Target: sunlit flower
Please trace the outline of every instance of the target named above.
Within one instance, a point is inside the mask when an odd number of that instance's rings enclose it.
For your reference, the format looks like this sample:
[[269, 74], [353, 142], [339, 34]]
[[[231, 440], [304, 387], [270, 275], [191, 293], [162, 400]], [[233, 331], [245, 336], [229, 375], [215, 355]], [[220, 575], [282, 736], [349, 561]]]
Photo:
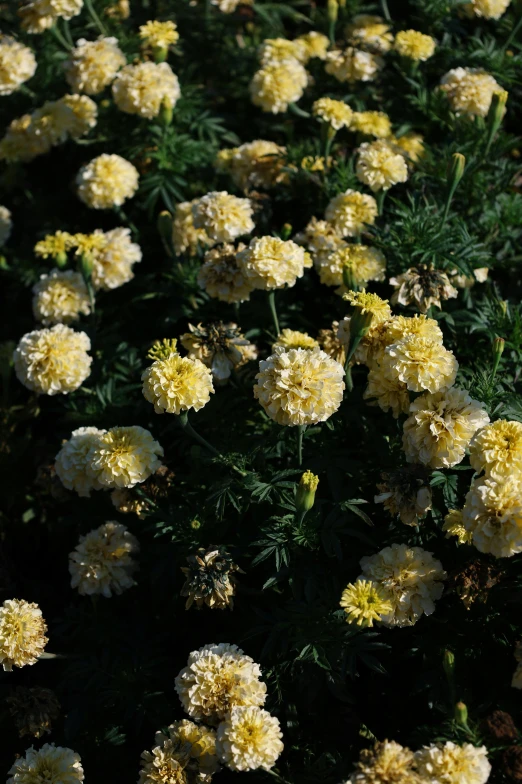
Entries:
[[217, 242], [230, 242], [239, 237], [253, 231], [255, 225], [252, 219], [253, 211], [252, 203], [249, 199], [236, 197], [224, 191], [208, 193], [204, 196], [192, 202], [193, 224], [196, 229], [203, 229], [210, 238]]
[[285, 241], [273, 236], [265, 236], [252, 240], [247, 248], [237, 253], [237, 261], [243, 274], [253, 288], [267, 290], [295, 285], [297, 279], [302, 277], [305, 269], [312, 266], [312, 260], [302, 247], [290, 240]]
[[439, 341], [412, 334], [387, 347], [382, 360], [382, 368], [385, 375], [392, 379], [396, 378], [405, 384], [410, 391], [419, 392], [426, 390], [433, 393], [452, 386], [454, 382], [458, 368], [458, 363], [453, 353], [444, 347]]
[[413, 769], [414, 757], [413, 752], [397, 743], [386, 740], [382, 742], [376, 741], [372, 748], [362, 750], [354, 772], [346, 784], [426, 784]]
[[0, 35], [0, 96], [12, 94], [21, 85], [33, 76], [36, 70], [37, 64], [33, 52], [28, 48], [10, 36]]
[[66, 232], [58, 231], [51, 235], [46, 235], [44, 239], [40, 241], [35, 245], [34, 250], [36, 256], [46, 259], [50, 257], [54, 259], [64, 257], [67, 252], [74, 247], [74, 236]]
[[126, 65], [126, 59], [119, 47], [117, 39], [113, 37], [100, 37], [97, 41], [78, 40], [75, 48], [71, 50], [70, 54], [64, 65], [65, 73], [67, 81], [76, 92], [83, 92], [92, 95], [102, 92], [114, 79], [119, 69]]
[[7, 784], [76, 784], [84, 781], [84, 773], [80, 756], [75, 752], [68, 748], [57, 746], [53, 744], [44, 744], [38, 751], [32, 747], [26, 751], [24, 756], [17, 759], [9, 771], [10, 778], [7, 780]]
[[439, 782], [443, 784], [484, 784], [488, 781], [491, 770], [491, 765], [488, 760], [488, 752], [485, 746], [477, 747], [467, 742], [460, 746], [448, 740], [445, 744], [440, 743], [424, 747], [415, 753], [415, 766], [419, 773], [428, 780]]
[[385, 412], [391, 410], [393, 415], [396, 419], [403, 413], [407, 413], [409, 409], [410, 400], [406, 384], [396, 377], [391, 377], [385, 374], [380, 366], [376, 365], [370, 369], [368, 376], [368, 383], [365, 391], [363, 395], [363, 399], [368, 401], [371, 405], [377, 405]]
[[80, 595], [89, 595], [100, 594], [108, 598], [114, 594], [119, 595], [136, 583], [131, 576], [138, 567], [132, 557], [139, 549], [138, 541], [122, 524], [110, 521], [80, 537], [79, 543], [69, 555], [69, 571], [71, 575], [71, 588], [77, 588]]
[[394, 185], [404, 182], [408, 179], [408, 168], [404, 156], [398, 153], [392, 145], [385, 140], [378, 140], [370, 143], [364, 143], [359, 147], [356, 168], [356, 173], [359, 180], [370, 187], [371, 191], [387, 190]]
[[480, 552], [489, 553], [498, 558], [510, 557], [522, 551], [522, 476], [518, 473], [504, 478], [500, 482], [490, 479], [476, 479], [467, 495], [463, 511], [463, 523], [466, 530], [472, 534], [472, 543]]
[[156, 732], [155, 741], [162, 749], [170, 748], [173, 752], [174, 758], [178, 760], [183, 767], [190, 781], [202, 782], [209, 781], [212, 774], [220, 770], [219, 762], [216, 753], [216, 734], [215, 730], [185, 719], [172, 723], [167, 729], [168, 736], [162, 732]]
[[367, 226], [373, 225], [378, 214], [377, 204], [374, 197], [354, 190], [349, 189], [332, 198], [327, 206], [325, 213], [326, 220], [331, 223], [336, 233], [340, 236], [354, 236], [358, 234]]
[[462, 510], [451, 509], [445, 516], [442, 529], [446, 534], [446, 538], [455, 537], [457, 538], [459, 544], [471, 544], [473, 540], [473, 534], [465, 528], [463, 521], [463, 515]]
[[23, 336], [19, 342], [13, 356], [16, 375], [23, 385], [35, 393], [52, 395], [72, 392], [82, 385], [90, 373], [92, 359], [87, 353], [91, 347], [90, 340], [84, 332], [77, 332], [62, 324], [58, 324], [50, 329], [35, 330]]
[[194, 255], [197, 251], [199, 247], [208, 247], [215, 244], [204, 229], [195, 227], [193, 209], [199, 201], [195, 199], [190, 202], [181, 202], [177, 204], [173, 217], [172, 230], [172, 241], [176, 255], [180, 255], [188, 250], [190, 255]]
[[88, 315], [90, 311], [90, 302], [86, 285], [80, 273], [69, 270], [65, 271], [54, 270], [48, 275], [42, 275], [37, 283], [33, 287], [33, 312], [35, 319], [41, 321], [46, 327], [59, 323], [68, 324], [79, 319], [80, 314]]
[[382, 503], [387, 512], [393, 517], [398, 517], [404, 525], [417, 526], [420, 518], [425, 517], [432, 504], [432, 495], [428, 480], [429, 473], [420, 466], [415, 465], [382, 473], [383, 482], [376, 486], [380, 493], [374, 497], [374, 503]]
[[165, 21], [151, 20], [139, 27], [139, 37], [149, 46], [160, 49], [166, 49], [170, 46], [176, 44], [179, 39], [179, 34], [177, 30], [177, 26], [172, 20]]
[[342, 293], [347, 290], [345, 283], [348, 279], [350, 288], [362, 288], [370, 281], [385, 281], [386, 261], [384, 256], [380, 250], [360, 244], [347, 244], [346, 246], [338, 249], [327, 256], [322, 255], [316, 266], [321, 282], [326, 285], [342, 287], [337, 292]]
[[199, 548], [196, 553], [187, 557], [188, 566], [180, 569], [185, 574], [186, 580], [181, 591], [181, 596], [188, 597], [184, 608], [188, 609], [194, 604], [198, 609], [206, 605], [212, 609], [219, 609], [232, 608], [237, 581], [233, 573], [242, 571], [234, 562], [230, 554], [224, 547], [211, 546], [207, 548]]
[[411, 29], [404, 31], [400, 31], [395, 35], [394, 47], [398, 54], [414, 61], [419, 61], [423, 62], [432, 57], [435, 51], [436, 42], [432, 37]]
[[517, 421], [497, 420], [478, 431], [474, 436], [470, 445], [470, 463], [477, 473], [485, 472], [486, 477], [501, 481], [508, 476], [517, 474], [522, 475], [522, 423]]
[[106, 488], [133, 487], [137, 484], [143, 482], [161, 466], [160, 459], [163, 455], [163, 450], [159, 443], [155, 440], [149, 431], [139, 426], [113, 427], [95, 439], [87, 456], [87, 473], [101, 485]]
[[324, 60], [330, 44], [329, 38], [323, 34], [316, 31], [311, 31], [300, 36], [296, 40], [303, 43], [305, 47], [307, 59], [312, 59], [316, 58]]
[[511, 0], [473, 0], [468, 4], [464, 5], [463, 9], [468, 15], [480, 17], [487, 19], [499, 19], [506, 11], [510, 4]]
[[163, 105], [172, 110], [181, 95], [178, 77], [174, 74], [169, 64], [165, 62], [157, 63], [148, 61], [132, 65], [126, 65], [122, 70], [118, 72], [112, 85], [112, 94], [117, 107], [122, 111], [149, 119], [157, 117]]
[[138, 186], [139, 175], [136, 169], [130, 162], [118, 155], [104, 153], [92, 160], [81, 168], [76, 178], [77, 192], [80, 199], [89, 207], [96, 209], [108, 209], [122, 205], [125, 200], [134, 196]]
[[222, 383], [230, 377], [232, 370], [237, 369], [249, 361], [257, 358], [257, 347], [244, 337], [237, 325], [233, 323], [214, 322], [205, 326], [200, 323], [195, 327], [189, 323], [189, 332], [182, 335], [180, 341], [188, 353], [188, 358], [199, 360], [211, 370], [213, 378], [217, 383]]
[[283, 750], [282, 735], [278, 719], [272, 716], [265, 710], [256, 706], [232, 707], [230, 712], [219, 725], [217, 732], [216, 749], [219, 759], [234, 771], [246, 771], [258, 769], [271, 770]]
[[389, 615], [392, 611], [392, 606], [385, 591], [375, 582], [359, 579], [354, 583], [347, 586], [343, 591], [340, 604], [347, 616], [346, 622], [364, 627], [373, 627], [374, 621], [380, 621], [383, 615]]
[[73, 431], [69, 440], [64, 442], [56, 457], [55, 467], [56, 473], [63, 485], [70, 490], [74, 490], [82, 497], [88, 497], [92, 489], [98, 489], [102, 487], [99, 482], [88, 473], [89, 458], [92, 447], [106, 431], [93, 427], [82, 427]]
[[183, 766], [178, 759], [178, 754], [173, 741], [166, 741], [160, 746], [153, 748], [151, 752], [147, 751], [142, 752], [141, 757], [141, 768], [139, 776], [138, 784], [188, 784], [188, 779]]
[[367, 111], [363, 112], [354, 112], [351, 121], [350, 130], [378, 138], [385, 138], [391, 136], [391, 121], [386, 113], [379, 111]]
[[314, 102], [312, 109], [313, 115], [328, 124], [336, 131], [349, 126], [353, 115], [352, 109], [344, 102], [327, 97], [323, 97]]
[[417, 267], [412, 267], [402, 274], [390, 279], [390, 284], [396, 287], [391, 299], [392, 304], [399, 304], [406, 306], [413, 304], [418, 308], [421, 313], [426, 313], [432, 305], [442, 309], [441, 300], [458, 297], [458, 291], [451, 283], [446, 273], [424, 264]]
[[245, 191], [255, 188], [269, 189], [286, 178], [286, 173], [282, 171], [285, 163], [286, 148], [266, 140], [255, 140], [235, 148], [228, 148], [220, 151], [217, 156], [216, 165], [218, 169], [229, 173], [237, 187]]
[[297, 102], [301, 98], [308, 83], [308, 75], [302, 64], [295, 57], [280, 61], [270, 61], [255, 73], [250, 85], [250, 93], [253, 104], [260, 107], [264, 112], [275, 114], [286, 112], [289, 104]]
[[351, 24], [347, 25], [345, 32], [346, 38], [355, 45], [363, 49], [376, 53], [385, 53], [391, 49], [393, 42], [393, 35], [390, 31], [390, 26], [383, 18], [373, 15], [360, 14], [354, 17]]
[[206, 252], [204, 262], [198, 274], [198, 284], [210, 296], [225, 302], [242, 302], [248, 300], [253, 289], [251, 282], [243, 272], [236, 258], [238, 252], [244, 249], [244, 245], [240, 243], [236, 249], [233, 245], [227, 243]]
[[281, 62], [290, 59], [296, 59], [301, 63], [305, 64], [308, 59], [308, 52], [305, 44], [301, 39], [291, 40], [283, 38], [268, 39], [264, 40], [259, 49], [258, 56], [260, 62], [262, 66], [275, 62]]
[[390, 136], [389, 141], [401, 150], [411, 162], [415, 163], [419, 161], [425, 153], [424, 140], [422, 135], [413, 132], [409, 132], [400, 137]]
[[197, 412], [210, 401], [210, 394], [214, 392], [211, 371], [198, 359], [191, 359], [187, 357], [181, 357], [178, 353], [172, 352], [167, 358], [154, 361], [142, 374], [143, 387], [142, 389], [145, 399], [154, 405], [155, 412], [159, 414], [166, 413], [176, 414], [193, 409]]
[[85, 95], [78, 95], [66, 95], [59, 101], [64, 105], [68, 107], [72, 113], [72, 117], [68, 122], [68, 132], [73, 139], [78, 139], [85, 135], [92, 128], [96, 126], [98, 109], [96, 104], [92, 99]]
[[309, 334], [285, 328], [279, 335], [276, 342], [272, 346], [272, 352], [278, 347], [283, 347], [285, 350], [303, 348], [301, 349], [312, 349], [319, 346], [319, 342], [308, 335]]
[[103, 241], [93, 252], [92, 281], [94, 289], [111, 290], [125, 284], [134, 278], [133, 266], [142, 260], [142, 254], [140, 246], [132, 242], [129, 228], [118, 227], [107, 232], [101, 232], [97, 230], [93, 236], [98, 238], [101, 234]]
[[374, 54], [353, 47], [349, 47], [344, 50], [335, 50], [327, 53], [325, 59], [326, 62], [325, 71], [335, 77], [339, 82], [348, 82], [353, 83], [359, 81], [366, 82], [374, 80], [383, 65], [382, 59]]
[[69, 20], [81, 12], [83, 5], [83, 0], [22, 0], [18, 13], [21, 20], [21, 25], [22, 29], [29, 33], [38, 34], [43, 32], [48, 29], [60, 18], [65, 20]]
[[476, 116], [485, 117], [488, 113], [493, 95], [501, 92], [502, 88], [490, 74], [479, 68], [467, 68], [459, 67], [451, 70], [442, 78], [440, 88], [447, 96], [453, 111], [458, 115]]
[[5, 671], [11, 671], [13, 666], [20, 667], [34, 664], [42, 653], [48, 640], [45, 636], [47, 628], [40, 609], [37, 604], [17, 599], [5, 600], [0, 607], [0, 661]]

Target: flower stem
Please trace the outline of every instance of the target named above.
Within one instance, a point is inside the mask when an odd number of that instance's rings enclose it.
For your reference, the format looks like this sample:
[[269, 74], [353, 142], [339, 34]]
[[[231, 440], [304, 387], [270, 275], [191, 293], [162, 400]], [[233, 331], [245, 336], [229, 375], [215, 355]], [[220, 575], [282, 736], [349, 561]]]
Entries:
[[280, 330], [275, 301], [275, 291], [273, 290], [268, 292], [268, 300], [273, 322], [276, 335], [276, 338], [280, 335]]
[[508, 38], [502, 48], [502, 50], [504, 53], [515, 38], [518, 32], [522, 25], [522, 13], [517, 23], [511, 32]]
[[352, 392], [353, 390], [353, 385], [352, 372], [351, 367], [348, 360], [345, 366], [345, 370], [346, 388], [348, 392]]
[[376, 201], [377, 201], [378, 209], [378, 213], [381, 217], [382, 216], [385, 197], [387, 192], [384, 188], [377, 193]]
[[92, 0], [85, 0], [85, 5], [90, 16], [95, 25], [97, 26], [102, 35], [106, 35], [107, 32], [98, 15], [95, 10], [93, 5]]
[[[195, 441], [207, 449], [212, 454], [217, 457], [222, 457], [221, 453], [200, 435], [196, 432], [188, 420], [188, 411], [183, 411], [178, 416], [178, 420], [182, 428], [187, 435]], [[246, 477], [248, 472], [242, 470], [236, 466], [232, 464], [231, 469], [242, 477]]]
[[53, 24], [53, 26], [49, 28], [51, 33], [64, 49], [68, 52], [73, 48], [67, 41], [59, 30], [57, 26]]
[[298, 464], [301, 468], [303, 460], [302, 461], [303, 453], [303, 439], [304, 433], [306, 429], [306, 425], [297, 425], [297, 442], [298, 460]]
[[392, 21], [391, 17], [387, 3], [387, 0], [381, 0], [381, 7], [383, 15], [386, 20], [386, 21], [390, 22]]

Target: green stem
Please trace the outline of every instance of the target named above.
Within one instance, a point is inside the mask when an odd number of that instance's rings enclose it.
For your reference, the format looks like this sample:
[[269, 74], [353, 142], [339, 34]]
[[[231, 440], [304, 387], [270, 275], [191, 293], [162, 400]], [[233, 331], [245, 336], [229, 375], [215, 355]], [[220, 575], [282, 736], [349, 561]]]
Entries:
[[350, 368], [350, 362], [356, 351], [362, 339], [363, 335], [356, 335], [353, 339], [348, 350], [346, 359], [345, 364], [345, 372], [347, 373]]
[[[188, 411], [183, 411], [178, 415], [178, 420], [185, 433], [191, 438], [205, 448], [212, 454], [217, 457], [222, 457], [221, 453], [200, 435], [196, 432], [188, 420]], [[236, 466], [232, 464], [231, 469], [238, 474], [243, 477], [247, 476], [247, 472], [240, 469]]]
[[275, 301], [275, 291], [273, 290], [268, 292], [268, 300], [273, 322], [276, 336], [276, 338], [280, 335], [280, 330]]
[[352, 392], [353, 390], [353, 383], [351, 366], [348, 362], [345, 366], [345, 370], [346, 388], [348, 392]]
[[518, 32], [522, 25], [522, 14], [502, 48], [502, 51], [505, 52], [516, 36]]
[[303, 438], [306, 427], [306, 425], [297, 425], [297, 440], [298, 460], [298, 464], [300, 468], [302, 466], [303, 448]]
[[84, 0], [87, 10], [91, 18], [94, 23], [98, 28], [102, 35], [107, 35], [107, 32], [104, 26], [95, 10], [93, 5], [92, 0]]
[[376, 201], [377, 201], [379, 215], [383, 215], [383, 211], [384, 201], [386, 196], [387, 190], [383, 189], [377, 193]]
[[452, 201], [457, 186], [456, 184], [449, 190], [442, 219], [441, 227], [444, 226], [449, 214], [450, 209]]
[[53, 25], [53, 26], [49, 28], [51, 33], [64, 49], [68, 52], [73, 48], [67, 41], [57, 27], [57, 26]]
[[326, 140], [324, 148], [325, 168], [328, 168], [328, 158], [329, 158], [332, 146], [336, 133], [335, 128], [334, 130], [331, 126], [327, 128]]
[[298, 116], [305, 118], [309, 118], [311, 117], [310, 113], [307, 112], [301, 109], [294, 103], [290, 103], [288, 107], [289, 111]]
[[387, 0], [381, 0], [381, 7], [383, 15], [386, 20], [386, 21], [390, 22], [392, 21], [391, 17], [387, 3]]
[[493, 366], [489, 382], [490, 387], [491, 387], [495, 379], [496, 375], [499, 365], [501, 357], [502, 356], [498, 353], [495, 357]]
[[122, 222], [126, 223], [136, 237], [139, 237], [139, 231], [135, 225], [126, 214], [121, 207], [114, 206], [114, 209], [117, 214], [119, 218]]
[[69, 43], [71, 47], [74, 47], [74, 42], [70, 29], [69, 22], [66, 20], [63, 21], [64, 36]]
[[336, 20], [332, 19], [330, 19], [329, 24], [329, 39], [331, 44], [334, 45], [335, 43], [335, 38]]

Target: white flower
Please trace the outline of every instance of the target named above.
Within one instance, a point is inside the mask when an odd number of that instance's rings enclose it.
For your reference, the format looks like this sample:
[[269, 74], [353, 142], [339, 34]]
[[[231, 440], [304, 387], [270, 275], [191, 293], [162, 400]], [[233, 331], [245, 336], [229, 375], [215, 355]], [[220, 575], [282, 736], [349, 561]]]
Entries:
[[488, 754], [486, 746], [476, 747], [468, 743], [461, 745], [449, 741], [444, 744], [433, 744], [428, 747], [424, 747], [415, 753], [415, 766], [421, 775], [434, 784], [484, 784], [488, 781], [491, 770], [491, 766], [488, 760]]
[[125, 487], [133, 487], [137, 484], [143, 482], [161, 466], [161, 462], [159, 458], [163, 456], [163, 450], [159, 443], [155, 440], [149, 431], [139, 426], [115, 427], [104, 433], [92, 445], [87, 457], [87, 471], [89, 475], [103, 486], [108, 488]]
[[34, 75], [37, 65], [33, 52], [28, 48], [10, 36], [0, 35], [0, 96], [10, 95], [26, 81]]
[[56, 473], [62, 483], [67, 489], [74, 490], [82, 497], [88, 497], [91, 491], [103, 487], [98, 481], [88, 473], [89, 457], [91, 449], [107, 431], [93, 427], [82, 427], [72, 432], [70, 439], [63, 444], [56, 457], [55, 467]]
[[117, 74], [112, 86], [114, 100], [118, 108], [124, 112], [151, 119], [157, 116], [163, 106], [170, 109], [174, 107], [181, 94], [178, 78], [172, 71], [168, 63], [143, 62], [136, 65], [127, 65]]
[[114, 593], [118, 595], [135, 584], [132, 575], [137, 567], [132, 557], [139, 549], [138, 541], [123, 524], [111, 521], [81, 537], [79, 543], [69, 557], [69, 569], [71, 576], [71, 588], [78, 588], [79, 595], [89, 595], [100, 594], [108, 598]]
[[7, 780], [7, 784], [74, 784], [84, 781], [84, 773], [80, 756], [71, 749], [50, 744], [44, 744], [38, 751], [32, 747], [27, 750], [24, 756], [17, 759], [9, 771], [11, 777]]
[[76, 332], [61, 323], [49, 329], [35, 330], [23, 336], [14, 353], [14, 366], [17, 377], [27, 388], [39, 394], [66, 394], [77, 389], [89, 375], [92, 359], [87, 353], [91, 347], [90, 340], [84, 332]]
[[222, 723], [218, 726], [216, 746], [218, 758], [234, 771], [246, 771], [258, 769], [270, 770], [274, 765], [283, 750], [282, 736], [278, 719], [272, 716], [265, 710], [256, 706], [233, 707]]

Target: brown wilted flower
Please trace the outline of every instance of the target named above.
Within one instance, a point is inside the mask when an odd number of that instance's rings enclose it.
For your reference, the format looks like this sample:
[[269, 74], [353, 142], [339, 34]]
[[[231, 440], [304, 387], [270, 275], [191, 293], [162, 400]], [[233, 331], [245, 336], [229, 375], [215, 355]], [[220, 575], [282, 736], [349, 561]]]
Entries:
[[428, 478], [429, 473], [423, 466], [413, 465], [388, 472], [384, 472], [380, 475], [384, 482], [376, 485], [380, 493], [374, 497], [375, 503], [383, 503], [384, 507], [391, 516], [399, 517], [403, 524], [413, 526], [418, 525], [419, 518], [424, 517], [431, 508], [432, 496]]
[[519, 735], [517, 728], [510, 713], [500, 710], [495, 710], [483, 720], [481, 727], [482, 731], [488, 734], [497, 741], [508, 743], [517, 739]]
[[189, 331], [181, 336], [180, 342], [187, 351], [189, 359], [198, 359], [211, 369], [215, 381], [223, 383], [230, 377], [232, 370], [240, 367], [248, 361], [257, 358], [257, 349], [242, 334], [238, 326], [233, 323], [224, 323], [220, 321], [204, 325], [200, 323], [195, 327], [189, 323]]
[[455, 592], [468, 610], [476, 599], [483, 604], [487, 601], [490, 589], [500, 582], [504, 573], [503, 569], [495, 563], [477, 559], [467, 563], [448, 576], [447, 592]]
[[501, 758], [501, 769], [512, 782], [522, 782], [522, 746], [513, 746], [503, 751]]
[[389, 283], [397, 288], [391, 298], [391, 303], [406, 306], [414, 304], [421, 313], [426, 313], [432, 305], [441, 309], [441, 300], [457, 297], [457, 289], [451, 284], [447, 274], [428, 265], [420, 265], [416, 267], [412, 267], [396, 277], [390, 279]]
[[188, 567], [180, 568], [186, 577], [186, 581], [181, 590], [181, 595], [188, 597], [185, 608], [189, 609], [195, 602], [197, 609], [206, 604], [210, 609], [233, 609], [233, 598], [237, 582], [233, 574], [235, 572], [244, 573], [233, 561], [231, 556], [224, 547], [211, 545], [207, 548], [199, 548], [196, 553], [187, 557]]
[[344, 366], [346, 361], [346, 353], [347, 345], [340, 338], [338, 334], [339, 326], [339, 322], [334, 320], [330, 329], [323, 329], [319, 331], [318, 340], [320, 347], [326, 354]]
[[59, 716], [61, 706], [56, 696], [52, 690], [40, 687], [30, 688], [19, 686], [12, 690], [6, 699], [9, 706], [9, 711], [19, 732], [20, 737], [27, 735], [39, 738], [51, 731], [52, 724]]

